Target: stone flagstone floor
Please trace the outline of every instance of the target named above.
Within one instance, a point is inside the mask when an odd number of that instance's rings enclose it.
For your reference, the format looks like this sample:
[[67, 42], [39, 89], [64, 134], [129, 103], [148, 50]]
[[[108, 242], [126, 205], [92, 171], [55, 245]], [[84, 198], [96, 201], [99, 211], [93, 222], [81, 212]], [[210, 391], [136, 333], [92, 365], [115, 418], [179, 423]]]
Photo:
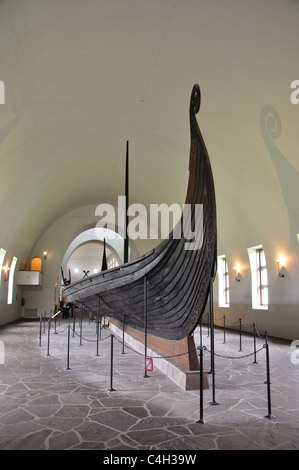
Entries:
[[[293, 352], [290, 341], [269, 340], [270, 354], [271, 392], [272, 421], [264, 417], [268, 412], [265, 351], [263, 338], [257, 339], [257, 364], [253, 363], [253, 337], [248, 335], [242, 337], [242, 352], [239, 351], [239, 337], [236, 332], [226, 331], [226, 343], [223, 345], [223, 330], [215, 328], [215, 398], [219, 405], [211, 405], [212, 395], [212, 377], [209, 373], [210, 389], [203, 392], [203, 412], [205, 424], [199, 423], [199, 391], [186, 392], [182, 390], [156, 368], [144, 378], [144, 357], [125, 347], [123, 355], [120, 337], [113, 340], [113, 391], [111, 391], [110, 362], [111, 333], [109, 329], [102, 329], [98, 350], [99, 356], [96, 355], [96, 324], [84, 319], [81, 346], [78, 323], [74, 333], [71, 328], [69, 367], [67, 371], [67, 344], [68, 320], [61, 320], [55, 335], [52, 325], [48, 350], [48, 326], [42, 329], [41, 346], [39, 340], [39, 321], [23, 321], [0, 327], [0, 336], [5, 352], [4, 364], [0, 364], [0, 450], [78, 450], [82, 449], [121, 450], [299, 450], [299, 364], [293, 364], [290, 357]], [[205, 327], [203, 333], [203, 344], [209, 349], [204, 352], [204, 370], [210, 370], [210, 338]], [[199, 345], [199, 331], [195, 332], [195, 343]]]

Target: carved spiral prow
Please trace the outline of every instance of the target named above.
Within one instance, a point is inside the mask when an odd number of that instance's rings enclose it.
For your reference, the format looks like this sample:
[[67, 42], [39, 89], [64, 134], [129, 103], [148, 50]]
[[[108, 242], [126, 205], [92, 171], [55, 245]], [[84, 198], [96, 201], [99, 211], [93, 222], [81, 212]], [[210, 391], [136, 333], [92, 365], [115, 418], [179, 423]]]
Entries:
[[195, 84], [193, 87], [190, 100], [190, 112], [193, 112], [193, 114], [197, 114], [200, 108], [201, 101], [201, 97], [200, 88], [198, 84]]

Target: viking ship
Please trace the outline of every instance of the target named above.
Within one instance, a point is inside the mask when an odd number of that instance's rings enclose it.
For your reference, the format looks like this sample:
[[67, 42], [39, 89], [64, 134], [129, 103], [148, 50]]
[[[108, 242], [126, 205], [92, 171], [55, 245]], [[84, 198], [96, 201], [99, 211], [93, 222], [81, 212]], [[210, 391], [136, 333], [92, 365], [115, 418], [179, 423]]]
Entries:
[[65, 286], [64, 292], [68, 302], [90, 311], [97, 312], [121, 323], [125, 320], [126, 325], [140, 332], [146, 329], [148, 334], [167, 340], [181, 340], [193, 332], [204, 312], [216, 272], [216, 254], [217, 236], [215, 191], [211, 166], [207, 150], [197, 122], [196, 115], [199, 111], [201, 98], [199, 85], [195, 84], [192, 90], [189, 109], [191, 138], [189, 162], [189, 177], [185, 205], [191, 209], [191, 228], [195, 226], [198, 206], [202, 208], [201, 232], [201, 241], [192, 249], [186, 249], [187, 237], [183, 225], [185, 221], [183, 215], [167, 238], [160, 243], [156, 248], [145, 254], [120, 266], [102, 272]]

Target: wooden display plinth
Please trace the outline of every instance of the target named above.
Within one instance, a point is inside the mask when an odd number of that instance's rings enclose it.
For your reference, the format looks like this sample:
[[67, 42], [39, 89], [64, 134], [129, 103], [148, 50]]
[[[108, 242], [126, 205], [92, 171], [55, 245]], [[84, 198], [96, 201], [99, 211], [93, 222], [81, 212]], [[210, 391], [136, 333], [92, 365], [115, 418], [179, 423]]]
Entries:
[[[189, 336], [177, 341], [173, 341], [160, 338], [151, 335], [147, 335], [147, 355], [153, 358], [154, 365], [184, 390], [200, 390], [200, 376], [199, 363], [193, 336]], [[124, 340], [128, 345], [140, 353], [144, 355], [144, 333], [129, 327], [125, 326], [124, 333]], [[109, 327], [113, 333], [122, 338], [123, 334], [123, 326], [118, 322], [113, 319], [109, 319], [110, 323]], [[203, 372], [203, 389], [209, 389], [207, 372]]]

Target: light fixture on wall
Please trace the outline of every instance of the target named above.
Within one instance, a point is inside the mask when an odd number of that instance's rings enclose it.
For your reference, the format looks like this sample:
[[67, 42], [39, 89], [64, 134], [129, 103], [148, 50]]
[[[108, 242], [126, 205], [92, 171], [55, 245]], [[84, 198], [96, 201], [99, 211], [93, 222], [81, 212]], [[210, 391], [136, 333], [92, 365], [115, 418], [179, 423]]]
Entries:
[[283, 255], [279, 255], [279, 256], [276, 260], [277, 263], [278, 275], [280, 278], [284, 278], [284, 274], [282, 272], [282, 268], [284, 268], [285, 264], [287, 258]]
[[234, 269], [235, 277], [235, 282], [240, 282], [240, 276], [241, 278], [240, 270], [241, 272], [241, 267], [238, 263], [233, 269]]
[[43, 251], [44, 260], [48, 259], [47, 258], [47, 251]]
[[4, 281], [7, 281], [8, 279], [8, 273], [10, 269], [7, 265], [6, 266], [2, 266], [4, 267], [2, 268], [4, 273]]

